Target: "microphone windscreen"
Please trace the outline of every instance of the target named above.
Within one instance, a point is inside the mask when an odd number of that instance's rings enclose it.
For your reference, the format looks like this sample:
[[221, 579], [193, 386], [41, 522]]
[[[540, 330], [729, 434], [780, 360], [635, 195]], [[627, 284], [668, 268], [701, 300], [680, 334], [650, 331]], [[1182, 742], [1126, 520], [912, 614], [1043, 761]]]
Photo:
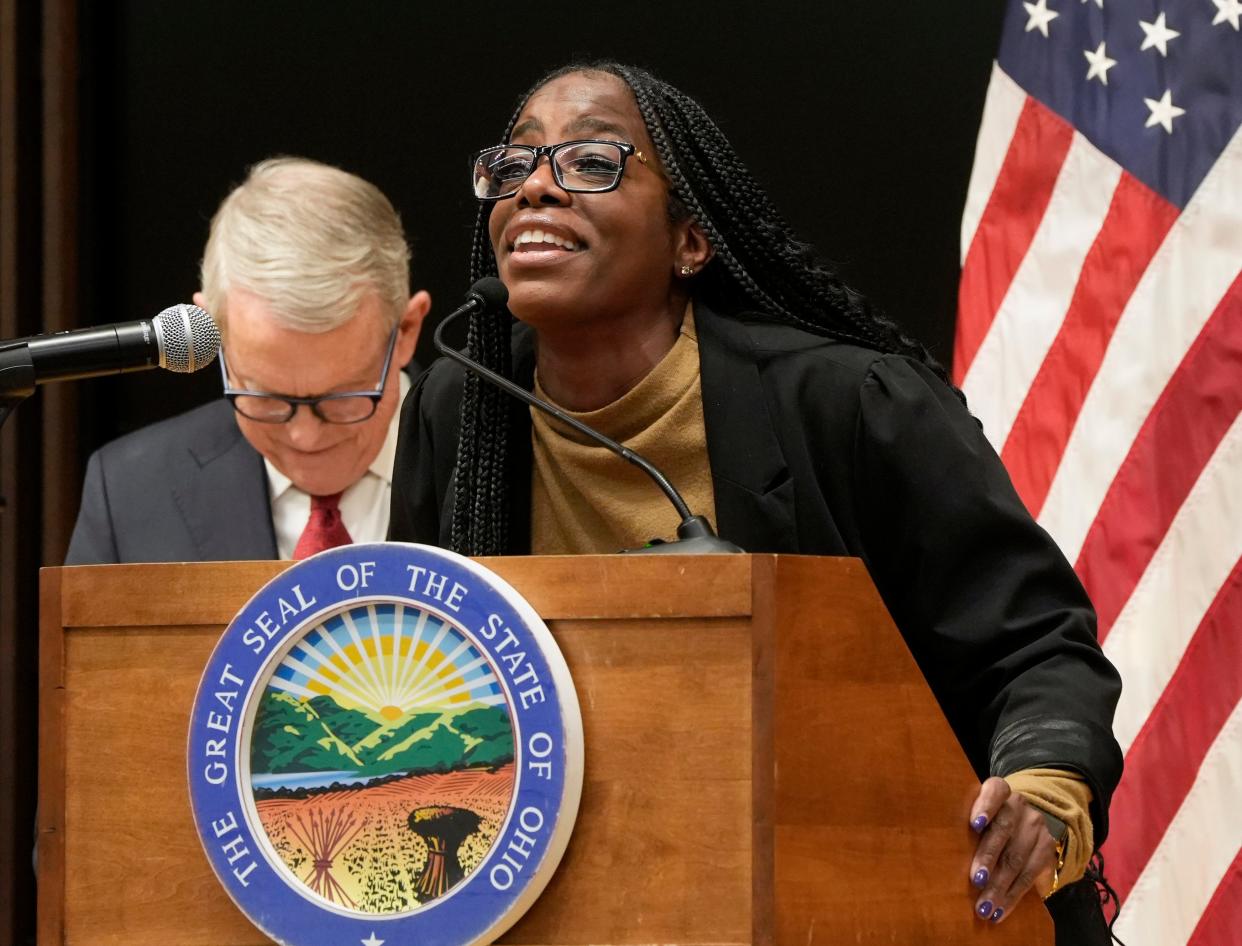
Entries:
[[165, 309], [152, 319], [159, 340], [160, 366], [168, 370], [181, 373], [188, 373], [196, 371], [211, 363], [218, 353], [221, 342], [219, 331], [211, 315], [198, 306], [183, 303]]
[[479, 298], [488, 310], [498, 309], [506, 305], [508, 298], [508, 290], [498, 277], [489, 276], [481, 278], [474, 283], [468, 295]]

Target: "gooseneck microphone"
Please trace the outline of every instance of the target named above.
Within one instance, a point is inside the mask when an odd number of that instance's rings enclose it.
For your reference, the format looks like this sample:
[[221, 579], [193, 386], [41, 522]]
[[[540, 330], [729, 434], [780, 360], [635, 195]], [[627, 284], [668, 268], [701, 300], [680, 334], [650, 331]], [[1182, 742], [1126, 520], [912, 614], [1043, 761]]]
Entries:
[[741, 553], [742, 548], [718, 537], [705, 517], [693, 514], [683, 499], [664, 474], [642, 456], [578, 420], [554, 405], [537, 397], [520, 386], [475, 361], [462, 352], [447, 346], [441, 338], [446, 325], [462, 316], [478, 314], [503, 307], [507, 302], [509, 292], [497, 277], [483, 277], [475, 282], [467, 293], [466, 302], [442, 320], [435, 330], [433, 340], [437, 350], [475, 374], [531, 406], [535, 407], [593, 440], [645, 472], [663, 492], [673, 505], [682, 521], [677, 529], [678, 541], [652, 544], [644, 548], [629, 551], [645, 553], [696, 554]]
[[220, 338], [216, 324], [207, 312], [195, 305], [181, 304], [167, 308], [151, 319], [120, 323], [0, 342], [0, 391], [27, 391], [35, 384], [151, 369], [157, 367], [180, 373], [194, 372], [211, 363], [219, 350]]

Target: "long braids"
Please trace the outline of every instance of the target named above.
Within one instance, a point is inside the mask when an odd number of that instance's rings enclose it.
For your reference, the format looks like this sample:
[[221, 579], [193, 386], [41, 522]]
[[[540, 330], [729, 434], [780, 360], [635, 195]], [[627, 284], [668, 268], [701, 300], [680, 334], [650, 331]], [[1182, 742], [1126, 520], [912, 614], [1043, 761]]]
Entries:
[[818, 334], [885, 352], [906, 355], [926, 364], [948, 383], [947, 373], [921, 345], [900, 331], [897, 325], [874, 310], [863, 296], [846, 287], [833, 272], [816, 260], [811, 246], [799, 240], [734, 151], [726, 137], [696, 101], [642, 69], [605, 62], [592, 68], [619, 76], [629, 86], [673, 186], [673, 191], [708, 235], [716, 257], [703, 273], [703, 291], [726, 312], [747, 311], [774, 321], [795, 325]]
[[[690, 217], [704, 229], [715, 255], [695, 280], [694, 292], [723, 314], [747, 313], [824, 336], [921, 361], [949, 384], [948, 375], [923, 346], [909, 337], [816, 259], [810, 246], [799, 241], [716, 125], [696, 101], [642, 69], [609, 62], [565, 66], [541, 78], [522, 98], [504, 130], [507, 142], [529, 96], [550, 81], [575, 72], [605, 72], [621, 79], [629, 86], [671, 186], [670, 214]], [[514, 478], [508, 440], [525, 408], [506, 394], [469, 373], [464, 381], [451, 534], [452, 549], [467, 555], [495, 555], [508, 553], [509, 484]], [[512, 373], [510, 339], [513, 317], [505, 310], [473, 317], [466, 344], [474, 357], [508, 378]], [[491, 205], [482, 205], [477, 215], [471, 258], [471, 281], [498, 273], [488, 231]]]
[[[497, 555], [507, 553], [510, 467], [509, 434], [515, 422], [517, 403], [511, 396], [470, 372], [465, 375], [463, 386], [450, 539], [452, 549], [466, 555]], [[487, 310], [470, 318], [466, 346], [471, 355], [487, 367], [505, 377], [512, 377], [510, 336], [514, 318], [506, 311]], [[498, 273], [488, 230], [491, 205], [479, 204], [471, 249], [470, 282]], [[502, 140], [507, 141], [527, 99], [544, 82], [540, 82], [524, 95], [509, 120]]]

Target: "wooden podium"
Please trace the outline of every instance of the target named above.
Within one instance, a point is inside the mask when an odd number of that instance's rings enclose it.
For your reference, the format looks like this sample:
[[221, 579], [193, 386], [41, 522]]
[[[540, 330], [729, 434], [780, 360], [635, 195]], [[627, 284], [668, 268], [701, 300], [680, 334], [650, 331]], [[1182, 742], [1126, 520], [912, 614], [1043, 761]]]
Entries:
[[[1037, 898], [1030, 894], [999, 928], [974, 920], [967, 872], [975, 841], [966, 818], [978, 782], [859, 561], [796, 555], [524, 557], [482, 560], [526, 596], [551, 627], [573, 674], [584, 718], [586, 765], [580, 815], [566, 855], [543, 896], [499, 942], [518, 944], [961, 944], [1052, 944], [1052, 924]], [[269, 942], [233, 905], [211, 871], [193, 828], [185, 775], [188, 719], [198, 679], [220, 632], [255, 590], [289, 563], [213, 563], [52, 568], [42, 574], [38, 946], [256, 946]]]

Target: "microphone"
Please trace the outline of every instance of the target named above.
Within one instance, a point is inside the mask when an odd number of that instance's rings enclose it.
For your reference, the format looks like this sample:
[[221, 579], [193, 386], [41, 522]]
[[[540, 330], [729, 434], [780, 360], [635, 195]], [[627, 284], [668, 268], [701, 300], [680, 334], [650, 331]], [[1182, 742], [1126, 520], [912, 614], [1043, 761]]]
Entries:
[[539, 409], [593, 440], [640, 469], [653, 479], [673, 505], [682, 521], [677, 529], [678, 541], [664, 542], [657, 540], [644, 548], [624, 551], [639, 553], [672, 554], [705, 554], [738, 553], [744, 551], [734, 544], [718, 537], [705, 517], [693, 514], [683, 499], [663, 473], [642, 456], [578, 420], [554, 405], [537, 397], [520, 386], [471, 359], [465, 353], [449, 347], [441, 338], [446, 325], [462, 316], [479, 314], [490, 309], [499, 309], [507, 303], [508, 291], [497, 277], [483, 277], [475, 282], [467, 293], [466, 302], [442, 320], [435, 330], [433, 339], [436, 349], [468, 370], [526, 403]]
[[158, 367], [181, 373], [197, 371], [213, 361], [220, 347], [219, 331], [212, 317], [201, 308], [187, 303], [166, 308], [152, 319], [120, 323], [17, 339], [0, 343], [0, 393], [30, 392], [35, 384], [144, 370]]

